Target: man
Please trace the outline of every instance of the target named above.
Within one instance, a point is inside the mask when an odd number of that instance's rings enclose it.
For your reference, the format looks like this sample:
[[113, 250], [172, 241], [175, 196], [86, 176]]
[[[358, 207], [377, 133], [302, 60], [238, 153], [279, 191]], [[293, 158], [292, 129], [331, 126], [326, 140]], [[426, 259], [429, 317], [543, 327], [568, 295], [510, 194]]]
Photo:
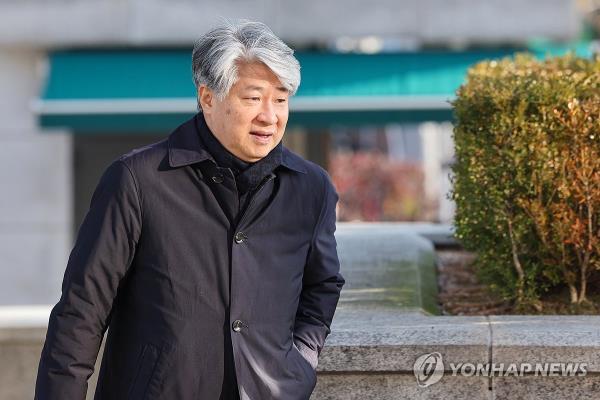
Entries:
[[95, 399], [175, 399], [179, 400], [244, 399], [308, 399], [316, 383], [315, 367], [331, 323], [344, 280], [340, 274], [334, 236], [337, 195], [325, 171], [281, 146], [288, 115], [288, 99], [296, 92], [300, 80], [299, 65], [291, 50], [262, 23], [243, 22], [214, 29], [198, 40], [193, 52], [193, 72], [201, 112], [178, 128], [165, 140], [128, 153], [109, 165], [99, 183], [69, 259], [59, 302], [53, 309], [38, 371], [36, 399], [84, 399], [104, 332], [109, 328], [95, 395]]

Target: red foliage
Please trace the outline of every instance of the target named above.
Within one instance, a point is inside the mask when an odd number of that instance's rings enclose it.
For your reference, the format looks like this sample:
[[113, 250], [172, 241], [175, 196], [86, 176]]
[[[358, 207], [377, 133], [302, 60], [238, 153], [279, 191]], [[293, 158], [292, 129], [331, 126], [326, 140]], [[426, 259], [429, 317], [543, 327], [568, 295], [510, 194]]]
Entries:
[[340, 197], [339, 203], [338, 220], [343, 221], [406, 221], [423, 220], [425, 211], [424, 202], [424, 176], [421, 166], [417, 163], [391, 160], [384, 154], [372, 152], [362, 152], [350, 153], [336, 152], [331, 155], [329, 171]]

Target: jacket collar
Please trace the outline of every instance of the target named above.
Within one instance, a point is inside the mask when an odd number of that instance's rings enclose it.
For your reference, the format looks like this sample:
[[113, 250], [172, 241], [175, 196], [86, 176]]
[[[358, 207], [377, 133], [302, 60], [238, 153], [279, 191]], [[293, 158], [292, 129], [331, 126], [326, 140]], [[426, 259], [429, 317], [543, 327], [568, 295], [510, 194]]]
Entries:
[[293, 153], [288, 149], [284, 146], [283, 148], [282, 161], [281, 165], [291, 170], [301, 173], [307, 173], [307, 170], [303, 160], [298, 156]]
[[[168, 149], [169, 165], [174, 168], [193, 164], [207, 160], [212, 160], [212, 157], [204, 145], [200, 140], [196, 125], [196, 118], [203, 118], [202, 114], [198, 113], [192, 118], [181, 125], [172, 132], [168, 138]], [[302, 173], [308, 172], [301, 159], [283, 146], [282, 162], [281, 165], [291, 170]]]
[[169, 165], [174, 168], [189, 165], [210, 159], [213, 159], [201, 143], [198, 133], [196, 129], [195, 120], [196, 116], [195, 116], [175, 129], [168, 137], [168, 147]]

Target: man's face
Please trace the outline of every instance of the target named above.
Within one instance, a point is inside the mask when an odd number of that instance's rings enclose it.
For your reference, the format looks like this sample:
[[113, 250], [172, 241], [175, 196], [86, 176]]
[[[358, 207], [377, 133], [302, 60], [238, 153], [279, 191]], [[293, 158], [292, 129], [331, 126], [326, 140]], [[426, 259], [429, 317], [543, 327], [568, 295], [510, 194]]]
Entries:
[[266, 156], [282, 139], [288, 119], [288, 101], [289, 93], [270, 69], [260, 62], [238, 63], [238, 79], [222, 102], [218, 100], [213, 92], [205, 86], [201, 86], [199, 90], [199, 97], [204, 115], [208, 126], [219, 141], [225, 148], [237, 157], [248, 162], [255, 162]]

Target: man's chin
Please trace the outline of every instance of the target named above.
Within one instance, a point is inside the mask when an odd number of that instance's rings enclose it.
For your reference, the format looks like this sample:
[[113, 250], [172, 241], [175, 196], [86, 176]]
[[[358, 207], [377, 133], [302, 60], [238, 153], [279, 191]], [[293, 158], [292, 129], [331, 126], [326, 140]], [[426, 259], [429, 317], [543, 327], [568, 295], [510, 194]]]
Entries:
[[249, 162], [255, 162], [267, 156], [272, 149], [273, 148], [262, 148], [260, 149], [256, 149], [249, 154], [248, 155]]

